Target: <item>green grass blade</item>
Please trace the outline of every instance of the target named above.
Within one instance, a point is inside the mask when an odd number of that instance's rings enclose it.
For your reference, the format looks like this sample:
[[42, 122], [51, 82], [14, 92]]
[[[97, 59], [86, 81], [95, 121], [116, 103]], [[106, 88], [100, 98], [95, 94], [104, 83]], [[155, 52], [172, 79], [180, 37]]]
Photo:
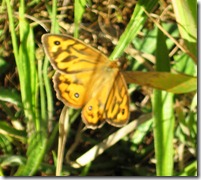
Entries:
[[[35, 123], [35, 125], [36, 129], [40, 129], [40, 122], [34, 118], [36, 118], [36, 96], [37, 78], [35, 62], [35, 48], [34, 39], [32, 29], [28, 23], [27, 22], [24, 16], [24, 10], [23, 5], [24, 7], [24, 2], [22, 2], [21, 1], [19, 10], [20, 12], [19, 24], [20, 30], [20, 40], [21, 42], [19, 48], [20, 69], [18, 69], [19, 74], [20, 78], [21, 94], [24, 107], [25, 116], [27, 119], [29, 124], [30, 123]], [[33, 125], [27, 124], [31, 126]]]
[[172, 2], [175, 14], [175, 17], [177, 21], [178, 26], [181, 36], [184, 40], [187, 47], [190, 52], [194, 57], [193, 59], [196, 61], [197, 61], [197, 1], [195, 0], [174, 0]]
[[11, 2], [8, 0], [6, 0], [7, 9], [9, 21], [9, 28], [11, 33], [11, 37], [13, 49], [16, 63], [17, 67], [20, 67], [19, 57], [17, 56], [19, 56], [19, 52], [17, 42], [17, 37], [15, 31], [14, 21], [12, 7]]
[[74, 14], [74, 18], [75, 18], [74, 20], [75, 24], [74, 37], [77, 38], [78, 38], [79, 34], [79, 28], [82, 18], [83, 15], [85, 11], [85, 6], [87, 2], [86, 0], [75, 0], [74, 5], [75, 9]]
[[[153, 106], [154, 128], [154, 136], [156, 163], [156, 168], [157, 176], [171, 176], [173, 173], [173, 134], [174, 127], [173, 100], [173, 94], [165, 92], [163, 92], [159, 90], [154, 90], [153, 101]], [[157, 59], [156, 64], [156, 69], [159, 71], [169, 71], [170, 69], [168, 54], [167, 48], [165, 42], [165, 38], [161, 31], [158, 31], [157, 43], [156, 58]]]
[[20, 140], [22, 143], [25, 143], [27, 139], [26, 138], [26, 132], [23, 130], [18, 130], [12, 127], [12, 126], [5, 122], [0, 122], [1, 132], [0, 134], [4, 134], [8, 136], [8, 135], [14, 139]]
[[189, 165], [185, 167], [183, 171], [178, 175], [180, 176], [197, 176], [198, 174], [197, 175], [197, 170], [198, 162], [197, 161], [193, 161], [193, 162], [189, 164]]
[[52, 26], [51, 27], [51, 32], [54, 33], [58, 33], [59, 31], [59, 25], [57, 19], [57, 0], [53, 0], [52, 10], [51, 17]]
[[[34, 70], [35, 66], [34, 48], [33, 43], [34, 41], [33, 34], [31, 39], [30, 40], [31, 30], [24, 17], [24, 5], [23, 1], [21, 2], [19, 10], [19, 14], [20, 18], [19, 17], [20, 36], [20, 40], [21, 42], [19, 48], [17, 44], [17, 39], [14, 26], [14, 21], [12, 13], [12, 9], [11, 5], [9, 1], [6, 1], [7, 5], [8, 12], [9, 18], [9, 22], [12, 40], [13, 49], [19, 75], [21, 91], [22, 102], [24, 107], [25, 117], [29, 120], [35, 120], [35, 114], [32, 108], [36, 108], [35, 104], [35, 100], [36, 96], [32, 95], [33, 92], [35, 95], [36, 89], [36, 71]], [[34, 62], [34, 66], [32, 66], [33, 64]], [[30, 83], [31, 81], [31, 85], [30, 87]]]
[[28, 148], [27, 153], [28, 158], [26, 163], [25, 165], [21, 165], [17, 172], [16, 171], [15, 176], [33, 176], [36, 172], [40, 165], [45, 153], [47, 139], [46, 138], [46, 134], [40, 132], [36, 132], [30, 139], [30, 143]]
[[146, 9], [149, 13], [158, 2], [158, 0], [147, 1], [141, 0], [139, 0], [135, 8], [131, 18], [124, 32], [121, 36], [114, 50], [110, 56], [110, 59], [113, 60], [118, 59], [116, 58], [120, 57], [124, 50], [130, 43], [134, 38], [143, 26], [147, 18], [147, 17], [144, 12], [144, 9]]
[[197, 79], [196, 77], [183, 74], [176, 74], [165, 72], [151, 72], [131, 71], [126, 71], [128, 72], [123, 72], [123, 74], [125, 78], [127, 83], [134, 83], [143, 86], [145, 86], [158, 89], [161, 90], [163, 90], [177, 94], [181, 94], [190, 92], [198, 90], [197, 89]]
[[15, 105], [19, 107], [22, 107], [22, 104], [20, 94], [14, 89], [9, 89], [1, 87], [0, 88], [0, 101], [3, 101], [8, 102]]
[[[42, 74], [42, 79], [40, 80], [41, 84], [43, 80], [44, 82], [44, 87], [43, 87], [42, 83], [40, 87], [41, 99], [41, 104], [42, 104], [41, 108], [41, 112], [43, 121], [49, 120], [48, 125], [49, 128], [52, 129], [52, 121], [54, 109], [53, 102], [52, 88], [50, 82], [50, 80], [48, 76], [49, 61], [47, 57], [44, 60], [44, 64], [39, 63], [42, 69], [42, 70], [39, 69], [41, 76]], [[51, 33], [58, 33], [59, 31], [59, 25], [57, 19], [57, 0], [54, 0], [53, 3], [52, 7], [50, 9], [47, 5], [48, 9], [48, 11], [51, 18]], [[46, 124], [47, 126], [47, 123]]]
[[[39, 87], [40, 99], [39, 104], [40, 102], [40, 109], [41, 125], [43, 129], [46, 129], [47, 127], [47, 104], [46, 99], [45, 88], [44, 86], [45, 82], [43, 82], [43, 72], [42, 70], [43, 66], [42, 59], [39, 59], [38, 62], [38, 79]], [[48, 99], [48, 96], [47, 97]]]

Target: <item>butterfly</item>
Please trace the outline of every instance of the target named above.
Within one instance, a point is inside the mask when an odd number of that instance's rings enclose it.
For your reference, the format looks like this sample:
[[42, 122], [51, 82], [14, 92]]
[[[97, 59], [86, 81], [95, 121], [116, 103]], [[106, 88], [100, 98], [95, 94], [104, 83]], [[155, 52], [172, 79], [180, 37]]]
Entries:
[[95, 129], [101, 127], [106, 122], [114, 126], [119, 127], [127, 124], [130, 115], [129, 106], [129, 99], [127, 85], [121, 71], [119, 61], [111, 61], [101, 52], [79, 40], [67, 35], [45, 34], [42, 37], [42, 42], [45, 52], [49, 59], [51, 64], [55, 70], [55, 73], [53, 77], [53, 82], [57, 97], [60, 100], [67, 106], [77, 109], [82, 108], [81, 117], [87, 128]]

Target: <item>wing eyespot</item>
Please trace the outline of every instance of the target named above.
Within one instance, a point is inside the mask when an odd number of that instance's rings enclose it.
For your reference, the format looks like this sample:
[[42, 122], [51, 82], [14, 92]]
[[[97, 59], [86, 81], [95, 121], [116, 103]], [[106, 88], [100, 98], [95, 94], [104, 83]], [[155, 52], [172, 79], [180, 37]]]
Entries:
[[79, 96], [79, 93], [75, 93], [74, 96], [75, 98], [79, 98], [80, 94]]
[[93, 109], [92, 106], [89, 106], [88, 109], [90, 111]]
[[56, 40], [57, 41], [54, 41], [55, 46], [56, 45], [60, 45], [61, 44], [60, 41]]

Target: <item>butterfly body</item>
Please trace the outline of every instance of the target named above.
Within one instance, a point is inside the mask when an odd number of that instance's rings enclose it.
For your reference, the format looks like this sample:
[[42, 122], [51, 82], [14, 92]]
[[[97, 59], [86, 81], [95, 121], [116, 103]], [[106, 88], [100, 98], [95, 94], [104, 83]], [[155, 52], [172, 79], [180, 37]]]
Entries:
[[57, 98], [61, 100], [66, 105], [77, 109], [82, 107], [82, 118], [87, 127], [94, 129], [103, 125], [105, 121], [114, 126], [120, 127], [127, 123], [129, 116], [129, 100], [126, 83], [120, 69], [117, 61], [109, 61], [107, 57], [95, 49], [76, 39], [69, 36], [49, 34], [44, 34], [42, 40], [45, 51], [49, 58], [52, 65], [56, 71], [53, 77], [54, 87], [57, 93]]

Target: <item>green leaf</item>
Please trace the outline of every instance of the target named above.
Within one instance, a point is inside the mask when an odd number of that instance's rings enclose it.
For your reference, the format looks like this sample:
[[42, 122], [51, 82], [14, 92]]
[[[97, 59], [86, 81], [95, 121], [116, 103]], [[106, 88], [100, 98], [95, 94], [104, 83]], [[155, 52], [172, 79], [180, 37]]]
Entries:
[[36, 132], [30, 139], [30, 143], [27, 152], [27, 156], [28, 158], [26, 164], [19, 167], [18, 171], [16, 172], [15, 176], [32, 176], [35, 174], [39, 167], [44, 156], [46, 148], [46, 144], [47, 140], [45, 134], [41, 132]]
[[[137, 36], [132, 42], [132, 43], [136, 49], [140, 50], [140, 52], [142, 52], [150, 54], [154, 54], [156, 50], [156, 41], [157, 31], [157, 27], [155, 26], [154, 28], [150, 30], [151, 29], [142, 29], [143, 37], [143, 39], [140, 35], [140, 37]], [[163, 28], [172, 36], [175, 38], [177, 38], [179, 37], [179, 33], [177, 27], [174, 23], [162, 23]], [[166, 41], [168, 48], [169, 49], [173, 48], [174, 44], [174, 42], [172, 40], [168, 39]]]
[[8, 89], [1, 87], [0, 88], [0, 101], [3, 101], [8, 102], [15, 105], [22, 107], [21, 97], [19, 93], [20, 92], [18, 92], [14, 89]]
[[187, 177], [192, 176], [197, 176], [197, 170], [198, 162], [196, 161], [191, 162], [188, 166], [186, 166], [180, 174], [177, 175], [181, 176], [189, 176]]
[[18, 165], [23, 165], [26, 161], [24, 160], [26, 159], [21, 156], [13, 155], [4, 155], [6, 156], [2, 156], [0, 157], [1, 167], [5, 167], [6, 168], [8, 166], [12, 166], [10, 167]]
[[135, 71], [137, 72], [133, 72], [127, 71], [129, 72], [123, 72], [124, 77], [127, 83], [135, 83], [139, 85], [146, 86], [158, 89], [163, 90], [174, 93], [178, 94], [191, 92], [197, 90], [197, 78], [195, 77], [182, 74], [174, 74], [166, 72], [141, 72]]
[[190, 75], [195, 76], [197, 76], [197, 68], [196, 64], [192, 61], [192, 57], [191, 59], [187, 54], [183, 53], [182, 54], [176, 55], [174, 57], [175, 62], [173, 67], [175, 71], [176, 70], [178, 72], [179, 72]]
[[[174, 104], [173, 100], [174, 96], [173, 94], [158, 90], [154, 90], [153, 94], [152, 103], [153, 107], [154, 131], [154, 142], [156, 162], [156, 175], [159, 176], [171, 176], [173, 173], [173, 166], [174, 162], [173, 155], [173, 147], [174, 125], [174, 120], [175, 122], [174, 114], [174, 110], [173, 106]], [[159, 71], [170, 71], [170, 62], [168, 54], [168, 50], [166, 45], [165, 38], [164, 34], [159, 30], [158, 31], [157, 39], [156, 56], [156, 70]], [[163, 57], [163, 60], [161, 60], [161, 57]]]
[[85, 0], [75, 0], [74, 7], [75, 7], [74, 16], [75, 19], [74, 20], [75, 24], [74, 37], [78, 38], [80, 24], [84, 13], [85, 12], [85, 8], [87, 1]]
[[110, 59], [113, 60], [118, 58], [119, 57], [120, 57], [124, 50], [131, 42], [136, 36], [143, 26], [147, 18], [147, 17], [144, 12], [144, 9], [146, 9], [146, 11], [150, 12], [158, 2], [158, 0], [147, 1], [141, 0], [139, 0], [135, 8], [131, 18], [124, 32], [121, 36], [114, 50], [110, 56]]
[[21, 140], [22, 142], [26, 142], [26, 137], [25, 139], [26, 135], [26, 132], [22, 130], [18, 130], [9, 125], [8, 123], [4, 122], [0, 122], [1, 132], [2, 134], [9, 135], [11, 137]]
[[194, 58], [193, 57], [194, 61], [197, 61], [197, 1], [195, 0], [174, 0], [172, 2], [174, 10], [175, 16], [178, 26], [182, 38], [183, 38], [188, 49]]

